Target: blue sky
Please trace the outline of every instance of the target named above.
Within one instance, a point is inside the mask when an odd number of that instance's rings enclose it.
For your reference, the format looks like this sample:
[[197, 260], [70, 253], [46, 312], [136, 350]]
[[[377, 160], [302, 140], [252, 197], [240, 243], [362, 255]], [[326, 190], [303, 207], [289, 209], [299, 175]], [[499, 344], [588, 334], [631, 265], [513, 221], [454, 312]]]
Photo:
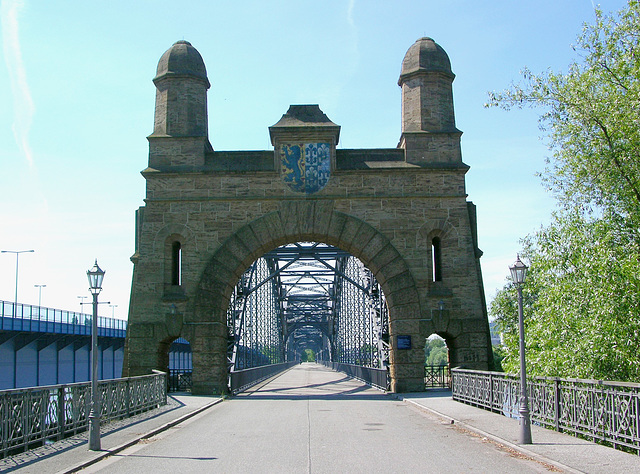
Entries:
[[[100, 315], [126, 318], [132, 273], [134, 211], [144, 202], [144, 181], [139, 172], [147, 166], [148, 136], [152, 132], [155, 94], [153, 79], [159, 58], [176, 40], [187, 39], [202, 54], [212, 86], [208, 96], [210, 139], [215, 150], [271, 149], [267, 127], [277, 122], [290, 104], [316, 103], [341, 129], [339, 148], [395, 147], [400, 136], [400, 91], [397, 82], [404, 53], [419, 37], [430, 36], [447, 51], [452, 63], [457, 126], [462, 132], [463, 160], [472, 167], [467, 175], [467, 192], [478, 207], [479, 240], [486, 291], [489, 300], [502, 285], [519, 248], [519, 239], [548, 221], [554, 203], [536, 177], [549, 153], [540, 138], [536, 111], [505, 111], [483, 108], [489, 90], [501, 90], [517, 79], [524, 65], [534, 71], [565, 70], [577, 54], [570, 48], [584, 23], [594, 20], [594, 5], [590, 0], [486, 1], [472, 0], [422, 1], [183, 1], [58, 1], [0, 0], [2, 55], [0, 73], [0, 250], [36, 250], [20, 256], [19, 301], [37, 304], [37, 284], [43, 284], [42, 305], [77, 310], [80, 295], [88, 297], [86, 272], [96, 258], [106, 272], [101, 299], [119, 306], [100, 308]], [[0, 254], [0, 299], [14, 300], [15, 255]], [[627, 3], [621, 0], [601, 1], [604, 12], [617, 11]]]

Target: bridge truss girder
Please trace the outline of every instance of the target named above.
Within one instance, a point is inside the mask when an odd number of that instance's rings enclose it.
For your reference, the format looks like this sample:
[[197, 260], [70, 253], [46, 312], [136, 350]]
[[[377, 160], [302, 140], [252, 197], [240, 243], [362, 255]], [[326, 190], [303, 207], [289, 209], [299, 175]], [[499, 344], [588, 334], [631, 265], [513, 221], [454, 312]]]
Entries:
[[372, 274], [358, 259], [335, 247], [318, 243], [299, 242], [277, 248], [255, 261], [238, 282], [232, 296], [227, 315], [229, 335], [229, 363], [231, 371], [300, 358], [304, 349], [312, 349], [319, 359], [383, 368], [388, 361], [388, 313], [382, 290]]

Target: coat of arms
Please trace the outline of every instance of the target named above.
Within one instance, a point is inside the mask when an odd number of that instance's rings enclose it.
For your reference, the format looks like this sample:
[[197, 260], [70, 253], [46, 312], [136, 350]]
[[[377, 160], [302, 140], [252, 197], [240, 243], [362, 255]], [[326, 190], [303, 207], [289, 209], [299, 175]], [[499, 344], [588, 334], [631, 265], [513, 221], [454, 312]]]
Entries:
[[293, 190], [310, 194], [317, 192], [324, 188], [330, 178], [331, 150], [330, 143], [301, 143], [299, 144], [285, 144], [281, 145], [281, 157], [282, 171], [284, 180]]

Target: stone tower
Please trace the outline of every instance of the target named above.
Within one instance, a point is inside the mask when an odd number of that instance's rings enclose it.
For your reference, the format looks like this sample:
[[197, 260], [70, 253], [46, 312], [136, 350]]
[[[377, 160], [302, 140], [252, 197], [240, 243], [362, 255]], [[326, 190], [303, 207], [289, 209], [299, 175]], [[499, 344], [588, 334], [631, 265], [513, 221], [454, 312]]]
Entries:
[[418, 164], [427, 163], [462, 163], [460, 148], [460, 137], [462, 133], [455, 126], [452, 84], [455, 77], [451, 70], [450, 61], [445, 51], [430, 38], [425, 37], [418, 40], [409, 48], [403, 60], [401, 73], [398, 83], [402, 89], [402, 135], [398, 146], [406, 150], [407, 162]]
[[373, 273], [383, 289], [389, 311], [391, 389], [396, 392], [424, 390], [424, 340], [435, 332], [447, 341], [451, 365], [485, 370], [493, 367], [477, 240], [475, 206], [466, 200], [465, 175], [469, 167], [461, 161], [460, 132], [455, 125], [452, 90], [453, 75], [447, 53], [430, 38], [422, 38], [409, 48], [403, 61], [399, 82], [402, 89], [402, 133], [398, 147], [375, 149], [338, 149], [340, 130], [316, 105], [293, 105], [269, 130], [274, 149], [261, 151], [215, 151], [208, 141], [206, 91], [210, 87], [201, 55], [186, 41], [178, 41], [161, 57], [154, 82], [157, 88], [154, 132], [150, 137], [149, 166], [142, 173], [146, 181], [145, 205], [137, 211], [133, 280], [123, 375], [141, 375], [153, 369], [167, 370], [169, 344], [179, 336], [189, 340], [193, 352], [193, 393], [215, 393], [227, 389], [227, 311], [232, 290], [245, 270], [258, 258], [278, 246], [301, 241], [321, 242], [339, 247], [360, 259]]
[[[203, 166], [205, 152], [212, 150], [208, 140], [207, 91], [210, 86], [202, 58], [198, 51], [187, 41], [178, 41], [164, 53], [158, 64], [156, 76], [153, 80], [156, 87], [156, 99], [154, 129], [153, 134], [148, 137], [150, 144], [149, 167], [180, 166]], [[180, 150], [175, 150], [177, 144]]]

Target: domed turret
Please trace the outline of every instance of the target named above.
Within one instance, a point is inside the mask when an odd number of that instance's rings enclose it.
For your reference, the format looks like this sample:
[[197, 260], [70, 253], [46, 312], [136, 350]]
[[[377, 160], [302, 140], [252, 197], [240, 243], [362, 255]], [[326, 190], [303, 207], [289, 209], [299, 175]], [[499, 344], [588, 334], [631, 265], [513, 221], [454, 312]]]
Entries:
[[206, 82], [207, 88], [210, 86], [207, 76], [204, 62], [198, 51], [187, 41], [182, 40], [177, 42], [163, 54], [158, 64], [156, 77], [154, 81], [158, 80], [164, 76], [169, 75], [189, 76], [201, 79]]
[[416, 41], [408, 50], [404, 58], [398, 83], [402, 89], [402, 135], [399, 146], [405, 148], [407, 161], [418, 164], [453, 162], [461, 162], [459, 142], [460, 132], [455, 125], [452, 85], [455, 76], [451, 70], [450, 60], [446, 52], [432, 38], [424, 37]]
[[181, 136], [207, 136], [207, 110], [206, 91], [211, 86], [207, 78], [205, 65], [200, 54], [189, 42], [183, 40], [177, 42], [163, 54], [158, 64], [156, 76], [153, 80], [157, 89], [154, 135]]
[[423, 37], [418, 40], [410, 47], [405, 56], [402, 65], [402, 69], [398, 85], [402, 85], [403, 80], [412, 75], [418, 73], [439, 72], [449, 76], [453, 79], [454, 75], [451, 70], [450, 60], [444, 49], [440, 46], [432, 39], [427, 37]]
[[[156, 87], [156, 98], [154, 130], [150, 138], [150, 166], [158, 169], [171, 165], [201, 165], [204, 161], [204, 151], [211, 148], [208, 138], [207, 90], [210, 86], [204, 62], [200, 54], [189, 42], [183, 40], [175, 43], [163, 54], [158, 63], [156, 76], [153, 80]], [[175, 154], [175, 144], [168, 143], [167, 138], [179, 139], [183, 142], [181, 146], [185, 152], [184, 156]], [[194, 143], [188, 146], [185, 140], [189, 140]]]

